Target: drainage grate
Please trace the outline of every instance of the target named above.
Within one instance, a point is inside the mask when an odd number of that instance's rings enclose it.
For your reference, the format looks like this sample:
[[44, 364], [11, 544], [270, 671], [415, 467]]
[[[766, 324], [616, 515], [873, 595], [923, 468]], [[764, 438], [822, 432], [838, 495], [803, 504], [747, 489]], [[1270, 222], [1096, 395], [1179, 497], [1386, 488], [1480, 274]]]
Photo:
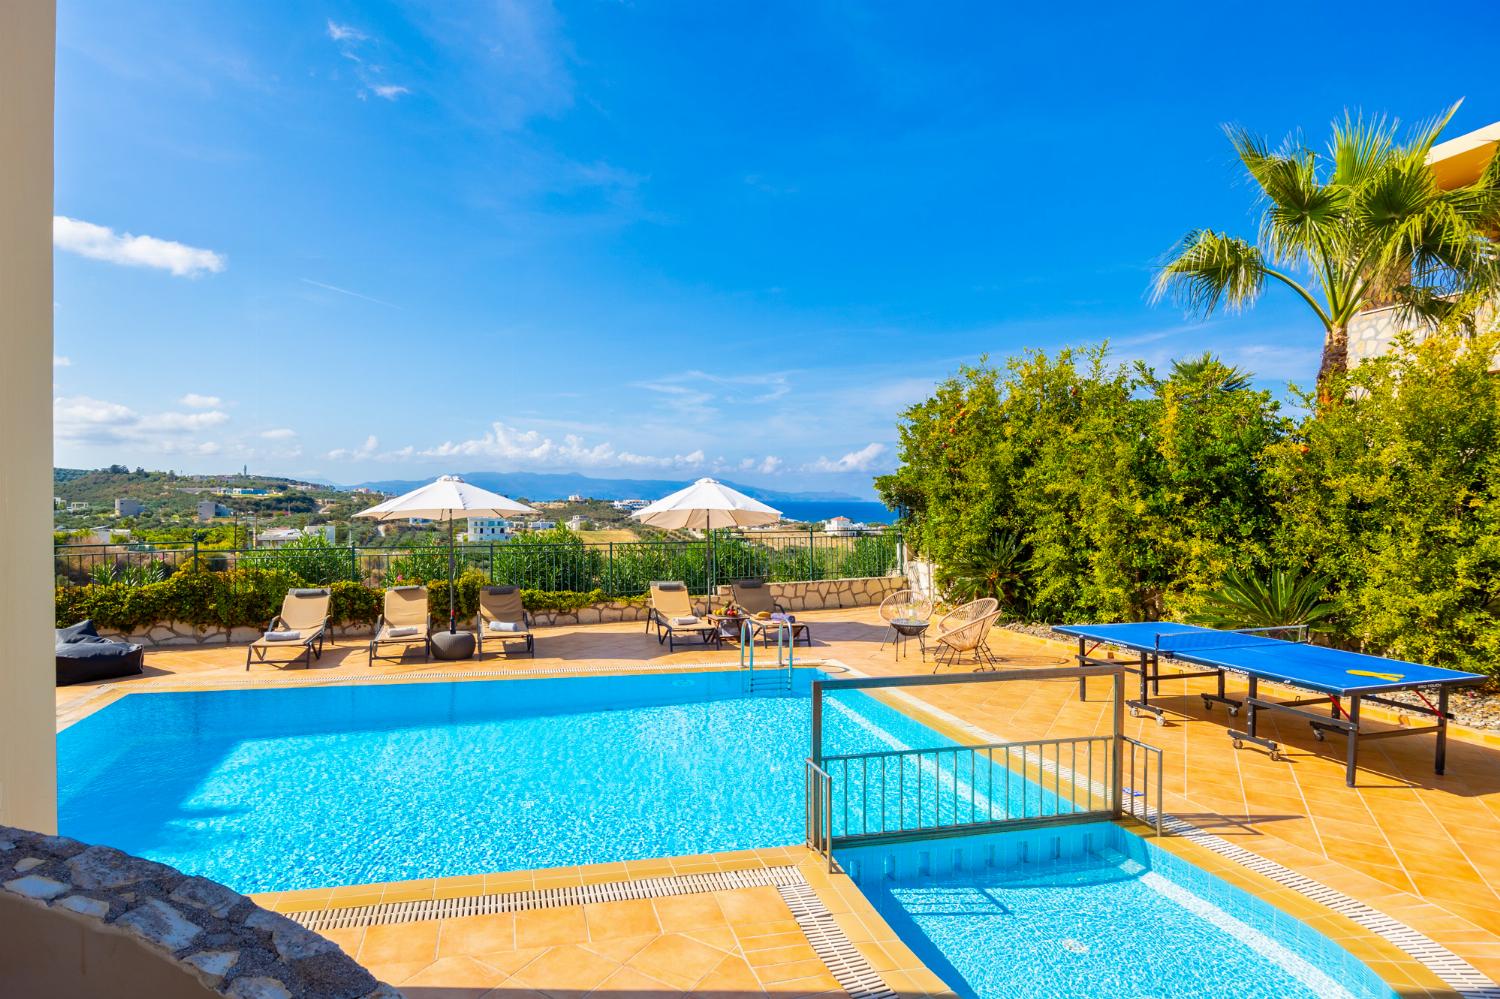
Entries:
[[669, 876], [526, 891], [475, 895], [457, 898], [424, 900], [285, 913], [290, 918], [313, 930], [351, 928], [617, 901], [644, 899], [758, 887], [807, 883], [795, 867], [786, 866]]
[[852, 943], [813, 889], [799, 873], [794, 883], [777, 884], [777, 889], [815, 952], [850, 999], [897, 999], [897, 995]]

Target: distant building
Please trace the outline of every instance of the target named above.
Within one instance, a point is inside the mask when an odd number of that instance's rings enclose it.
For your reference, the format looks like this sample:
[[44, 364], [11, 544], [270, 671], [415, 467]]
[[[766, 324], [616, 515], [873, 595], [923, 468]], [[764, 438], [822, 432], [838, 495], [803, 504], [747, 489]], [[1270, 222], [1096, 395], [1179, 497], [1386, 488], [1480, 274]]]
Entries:
[[567, 496], [567, 502], [575, 503], [584, 502], [585, 497], [577, 494]]
[[197, 520], [205, 522], [210, 521], [218, 517], [230, 516], [232, 512], [229, 508], [212, 500], [204, 500], [197, 503]]
[[527, 525], [531, 531], [541, 531], [552, 530], [557, 526], [556, 522], [547, 520], [536, 520]]
[[114, 511], [116, 516], [128, 517], [137, 516], [144, 512], [144, 505], [137, 500], [126, 498], [115, 498], [114, 503]]
[[218, 490], [222, 494], [240, 496], [255, 496], [268, 495], [270, 490], [263, 488], [239, 487]]
[[837, 516], [824, 522], [824, 533], [829, 535], [842, 536], [858, 535], [870, 529], [867, 524], [855, 522], [844, 516]]
[[82, 513], [89, 511], [89, 503], [82, 501], [75, 501], [67, 503], [67, 513]]
[[335, 540], [335, 526], [331, 524], [325, 525], [311, 525], [301, 528], [271, 528], [257, 533], [255, 540], [256, 547], [278, 547], [308, 537], [321, 537], [331, 545]]
[[624, 499], [612, 501], [611, 505], [614, 509], [624, 511], [633, 511], [642, 509], [649, 505], [649, 501], [641, 499]]
[[91, 538], [92, 543], [102, 545], [119, 544], [129, 540], [131, 533], [128, 529], [120, 528], [97, 527], [92, 529]]
[[467, 523], [467, 529], [465, 533], [465, 541], [472, 543], [491, 543], [508, 541], [514, 533], [514, 526], [511, 521], [500, 518], [469, 517]]
[[574, 531], [585, 530], [590, 522], [581, 516], [575, 515], [566, 522], [566, 526], [569, 530]]

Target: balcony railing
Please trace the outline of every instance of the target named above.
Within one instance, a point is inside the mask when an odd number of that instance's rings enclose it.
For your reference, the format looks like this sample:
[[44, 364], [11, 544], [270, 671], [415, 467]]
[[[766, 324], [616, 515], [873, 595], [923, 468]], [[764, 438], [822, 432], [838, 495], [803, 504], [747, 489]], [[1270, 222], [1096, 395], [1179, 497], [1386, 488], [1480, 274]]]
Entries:
[[[541, 590], [587, 592], [597, 589], [610, 596], [634, 596], [646, 592], [652, 580], [670, 579], [686, 582], [692, 592], [705, 593], [710, 582], [754, 577], [776, 582], [887, 576], [901, 569], [902, 535], [893, 530], [852, 536], [807, 532], [734, 534], [718, 533], [712, 538], [601, 543], [539, 543], [522, 540], [457, 546], [458, 571], [477, 569], [491, 582]], [[153, 582], [193, 565], [215, 571], [245, 568], [274, 568], [292, 571], [310, 585], [325, 585], [345, 579], [377, 586], [447, 577], [448, 546], [392, 547], [347, 546], [264, 548], [212, 548], [189, 543], [173, 545], [132, 545], [62, 544], [55, 546], [55, 573], [59, 584], [78, 585], [93, 582]]]

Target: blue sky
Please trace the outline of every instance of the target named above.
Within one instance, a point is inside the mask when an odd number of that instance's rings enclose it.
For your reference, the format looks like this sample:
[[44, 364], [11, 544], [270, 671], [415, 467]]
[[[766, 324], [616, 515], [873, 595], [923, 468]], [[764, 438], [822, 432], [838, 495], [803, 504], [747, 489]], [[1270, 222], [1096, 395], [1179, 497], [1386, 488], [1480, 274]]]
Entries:
[[1235, 16], [1216, 4], [931, 5], [626, 3], [59, 2], [56, 215], [56, 463], [311, 475], [342, 483], [492, 468], [680, 479], [710, 473], [774, 488], [870, 491], [870, 477], [894, 465], [897, 414], [965, 361], [1109, 339], [1118, 358], [1164, 362], [1211, 347], [1274, 386], [1313, 379], [1320, 335], [1293, 301], [1273, 292], [1253, 313], [1200, 324], [1146, 300], [1152, 265], [1187, 229], [1204, 224], [1250, 233], [1250, 197], [1219, 127], [1231, 119], [1278, 137], [1299, 127], [1321, 143], [1328, 120], [1348, 106], [1418, 120], [1466, 97], [1450, 136], [1500, 119], [1500, 84], [1488, 71], [1500, 6], [1475, 1], [1411, 35], [1409, 4], [1264, 4]]

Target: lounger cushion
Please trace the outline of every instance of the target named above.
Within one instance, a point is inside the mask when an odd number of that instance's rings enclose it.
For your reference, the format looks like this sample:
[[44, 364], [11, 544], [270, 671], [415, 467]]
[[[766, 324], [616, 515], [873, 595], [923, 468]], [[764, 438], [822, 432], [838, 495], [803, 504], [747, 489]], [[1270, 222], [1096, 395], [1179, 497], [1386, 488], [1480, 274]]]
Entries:
[[419, 635], [420, 629], [415, 626], [403, 626], [386, 629], [385, 637], [396, 638]]
[[523, 623], [511, 621], [489, 621], [488, 626], [489, 630], [497, 632], [504, 632], [513, 633], [525, 631], [526, 627]]
[[695, 616], [687, 616], [683, 617], [675, 617], [670, 619], [670, 623], [674, 626], [683, 627], [689, 627], [700, 623], [700, 619]]
[[267, 631], [264, 637], [267, 642], [293, 642], [301, 640], [303, 636], [300, 631], [290, 630]]

